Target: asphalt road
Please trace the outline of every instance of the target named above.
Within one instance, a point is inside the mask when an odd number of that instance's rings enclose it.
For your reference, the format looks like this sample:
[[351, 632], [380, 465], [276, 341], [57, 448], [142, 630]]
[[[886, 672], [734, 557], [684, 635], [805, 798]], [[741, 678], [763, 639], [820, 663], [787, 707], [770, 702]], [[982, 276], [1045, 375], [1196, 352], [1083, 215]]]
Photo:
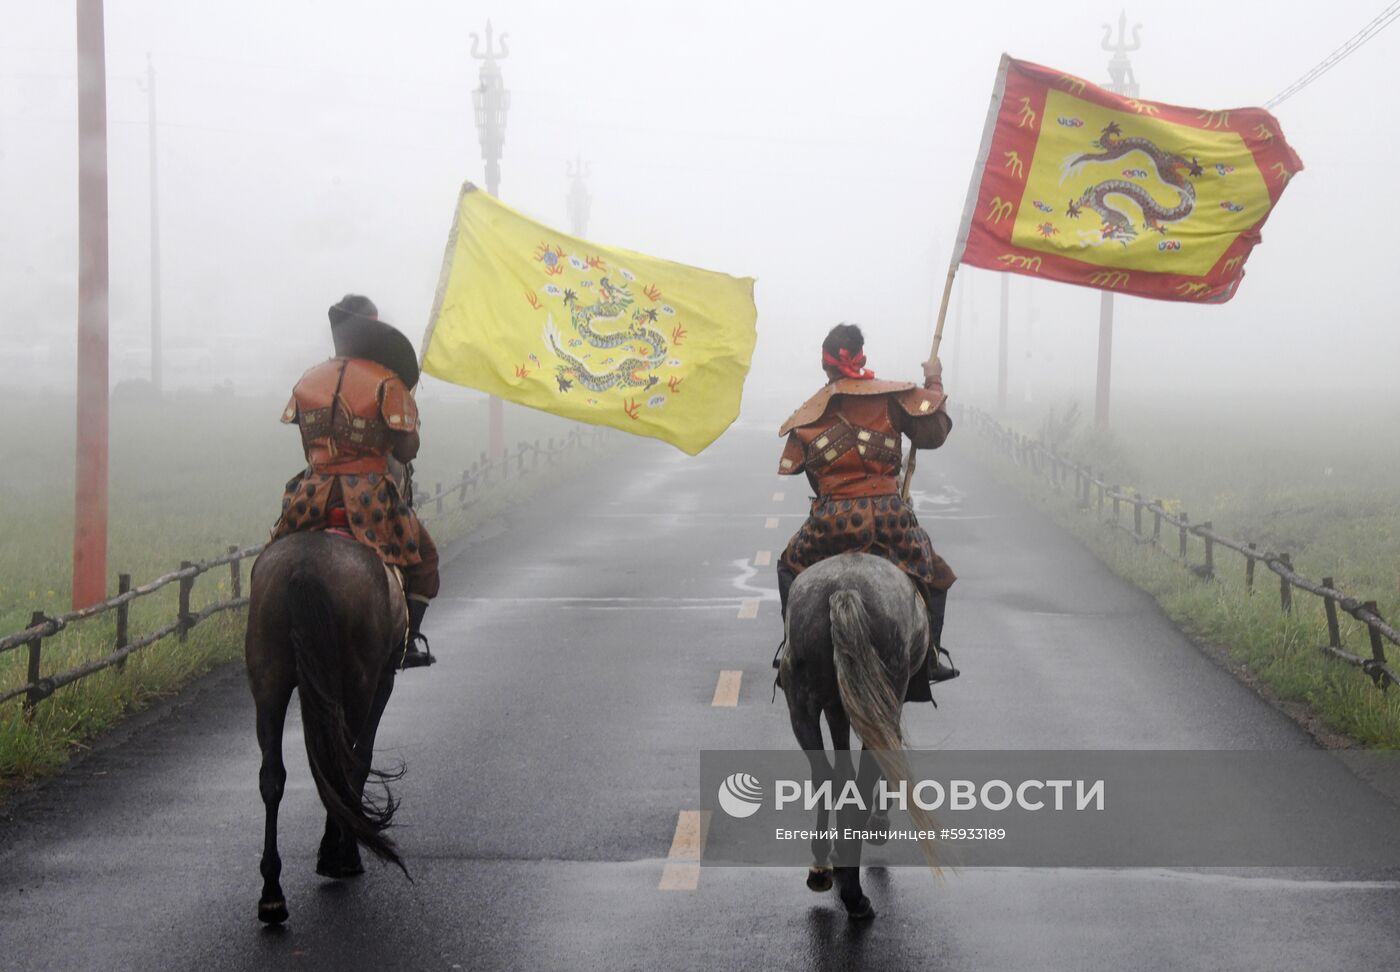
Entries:
[[[800, 869], [666, 867], [679, 820], [697, 805], [697, 750], [794, 747], [782, 698], [772, 704], [769, 659], [781, 628], [769, 556], [775, 558], [806, 512], [806, 483], [776, 477], [777, 437], [742, 425], [697, 459], [648, 441], [629, 445], [564, 488], [529, 502], [492, 532], [453, 550], [429, 625], [439, 665], [402, 676], [380, 732], [381, 762], [407, 762], [397, 836], [414, 881], [374, 864], [355, 882], [326, 882], [312, 872], [323, 815], [308, 776], [295, 706], [285, 742], [290, 776], [280, 818], [289, 924], [266, 930], [255, 919], [262, 820], [251, 702], [237, 666], [211, 675], [174, 705], [139, 720], [72, 770], [20, 803], [0, 829], [0, 967], [19, 969], [822, 969], [1374, 968], [1400, 961], [1400, 884], [1389, 874], [1200, 870], [964, 869], [937, 883], [918, 869], [869, 870], [864, 881], [880, 917], [867, 927], [849, 925], [834, 896], [808, 893]], [[958, 452], [951, 446], [921, 460], [917, 496], [923, 524], [961, 577], [950, 602], [947, 636], [965, 676], [938, 692], [940, 707], [910, 706], [905, 717], [915, 745], [948, 748], [1310, 748], [1310, 738], [1192, 647], [1146, 596], [1115, 578], [1080, 546]]]

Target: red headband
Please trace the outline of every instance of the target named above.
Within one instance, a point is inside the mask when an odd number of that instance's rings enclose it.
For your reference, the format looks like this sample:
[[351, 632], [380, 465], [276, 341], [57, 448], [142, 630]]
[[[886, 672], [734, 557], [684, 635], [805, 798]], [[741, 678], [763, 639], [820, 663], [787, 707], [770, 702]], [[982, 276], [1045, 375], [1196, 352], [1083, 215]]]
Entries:
[[839, 371], [846, 376], [853, 379], [872, 379], [876, 376], [873, 371], [863, 369], [866, 362], [866, 357], [862, 351], [853, 357], [848, 349], [842, 347], [839, 352], [839, 357], [835, 357], [823, 350], [822, 360], [824, 365]]

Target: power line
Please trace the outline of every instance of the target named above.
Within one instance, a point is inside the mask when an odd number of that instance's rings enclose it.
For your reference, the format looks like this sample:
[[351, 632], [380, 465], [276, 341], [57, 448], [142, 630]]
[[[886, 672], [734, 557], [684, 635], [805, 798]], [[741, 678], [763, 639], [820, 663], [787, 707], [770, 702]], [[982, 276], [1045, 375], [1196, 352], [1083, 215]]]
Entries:
[[1374, 19], [1310, 70], [1264, 104], [1264, 108], [1271, 108], [1300, 91], [1353, 53], [1400, 16], [1400, 0], [1396, 0], [1389, 5]]

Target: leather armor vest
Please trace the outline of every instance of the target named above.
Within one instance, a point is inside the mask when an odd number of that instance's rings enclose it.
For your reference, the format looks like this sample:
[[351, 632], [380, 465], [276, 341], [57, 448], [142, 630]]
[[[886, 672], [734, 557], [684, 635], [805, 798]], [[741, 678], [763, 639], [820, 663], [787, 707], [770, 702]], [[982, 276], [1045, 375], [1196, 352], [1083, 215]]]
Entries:
[[384, 473], [387, 469], [387, 458], [393, 445], [392, 433], [417, 430], [417, 408], [402, 382], [391, 369], [361, 358], [333, 358], [309, 370], [298, 382], [282, 421], [299, 425], [306, 456], [313, 470], [320, 473]]
[[898, 477], [902, 463], [901, 432], [891, 411], [897, 408], [904, 423], [937, 413], [943, 399], [941, 390], [926, 390], [904, 382], [845, 379], [830, 383], [797, 410], [779, 431], [790, 437], [780, 462], [779, 474], [791, 475], [805, 470], [811, 476], [820, 497], [851, 498], [890, 494], [899, 492]]
[[898, 492], [897, 478], [902, 460], [899, 433], [889, 418], [889, 400], [884, 394], [866, 397], [842, 397], [817, 422], [794, 430], [803, 447], [804, 468], [814, 477], [818, 493], [823, 496], [850, 498]]

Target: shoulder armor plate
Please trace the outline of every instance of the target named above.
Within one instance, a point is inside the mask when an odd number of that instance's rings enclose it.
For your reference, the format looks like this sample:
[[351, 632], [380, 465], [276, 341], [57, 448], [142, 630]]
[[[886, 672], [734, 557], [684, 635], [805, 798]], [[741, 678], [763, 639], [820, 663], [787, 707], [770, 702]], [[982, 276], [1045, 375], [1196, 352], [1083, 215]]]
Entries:
[[914, 387], [894, 397], [905, 413], [913, 417], [919, 417], [929, 415], [938, 410], [946, 399], [942, 391]]
[[804, 426], [816, 421], [824, 414], [832, 396], [837, 394], [859, 396], [870, 396], [902, 392], [917, 388], [913, 383], [867, 379], [841, 379], [825, 386], [794, 412], [779, 430], [779, 435], [785, 435], [793, 429]]

